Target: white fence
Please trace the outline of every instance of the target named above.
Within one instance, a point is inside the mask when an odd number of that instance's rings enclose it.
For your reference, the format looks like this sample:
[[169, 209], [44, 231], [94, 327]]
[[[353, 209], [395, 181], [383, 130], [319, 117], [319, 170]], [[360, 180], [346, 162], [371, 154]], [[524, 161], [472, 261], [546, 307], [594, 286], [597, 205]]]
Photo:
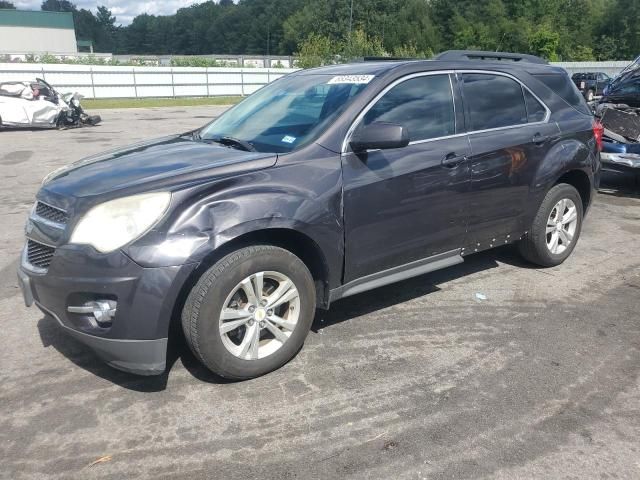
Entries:
[[92, 66], [55, 64], [24, 64], [0, 63], [0, 82], [28, 80], [42, 78], [62, 92], [72, 91], [81, 93], [87, 98], [137, 98], [160, 97], [198, 97], [232, 95], [248, 95], [270, 82], [296, 70], [277, 68], [232, 68], [160, 67]]
[[[88, 98], [137, 98], [160, 97], [198, 97], [232, 95], [248, 95], [270, 82], [295, 70], [278, 68], [236, 68], [218, 67], [214, 68], [174, 67], [87, 66], [79, 65], [0, 63], [0, 81], [29, 80], [39, 77], [50, 83], [63, 92], [76, 91]], [[613, 61], [609, 62], [558, 62], [553, 64], [565, 69], [571, 74], [578, 72], [599, 71], [614, 76], [630, 63], [625, 61]]]
[[599, 62], [593, 61], [591, 62], [552, 62], [553, 65], [563, 68], [571, 75], [580, 72], [603, 72], [613, 78], [624, 68], [632, 62], [630, 61], [601, 61]]

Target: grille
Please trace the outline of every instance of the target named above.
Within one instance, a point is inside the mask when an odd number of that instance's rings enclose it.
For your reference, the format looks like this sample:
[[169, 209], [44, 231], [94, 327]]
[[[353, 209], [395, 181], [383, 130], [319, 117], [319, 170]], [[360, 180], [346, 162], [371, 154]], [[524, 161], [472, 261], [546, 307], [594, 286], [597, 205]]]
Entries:
[[37, 267], [47, 269], [50, 264], [55, 251], [55, 248], [45, 245], [39, 243], [29, 239], [27, 243], [27, 259], [30, 264]]
[[51, 221], [57, 223], [62, 224], [66, 224], [68, 218], [66, 212], [60, 209], [51, 206], [45, 203], [38, 201], [36, 207], [35, 213], [40, 217]]

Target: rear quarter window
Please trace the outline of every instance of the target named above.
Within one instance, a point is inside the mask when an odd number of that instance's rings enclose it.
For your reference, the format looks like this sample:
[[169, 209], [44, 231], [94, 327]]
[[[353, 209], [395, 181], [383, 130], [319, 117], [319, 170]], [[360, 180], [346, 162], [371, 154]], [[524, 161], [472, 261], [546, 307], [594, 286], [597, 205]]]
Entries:
[[567, 75], [558, 73], [559, 74], [535, 74], [534, 77], [539, 80], [571, 106], [580, 112], [586, 114], [592, 114], [584, 98], [575, 85]]

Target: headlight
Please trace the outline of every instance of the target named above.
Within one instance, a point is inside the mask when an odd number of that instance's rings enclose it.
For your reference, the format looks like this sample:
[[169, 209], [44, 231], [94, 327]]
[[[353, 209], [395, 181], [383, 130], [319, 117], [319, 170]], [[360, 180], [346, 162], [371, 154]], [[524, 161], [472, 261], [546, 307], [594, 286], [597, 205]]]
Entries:
[[91, 245], [102, 253], [108, 253], [121, 247], [139, 237], [147, 231], [163, 216], [169, 205], [171, 196], [169, 192], [154, 193], [135, 195], [106, 202], [95, 206], [82, 217], [72, 233], [70, 243]]

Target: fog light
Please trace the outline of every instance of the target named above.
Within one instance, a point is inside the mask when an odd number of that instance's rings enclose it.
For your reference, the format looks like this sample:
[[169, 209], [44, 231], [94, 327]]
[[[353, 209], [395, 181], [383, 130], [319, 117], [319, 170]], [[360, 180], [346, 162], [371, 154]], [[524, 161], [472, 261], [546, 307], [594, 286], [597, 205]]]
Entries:
[[93, 326], [106, 326], [107, 324], [111, 324], [113, 318], [116, 312], [117, 302], [113, 300], [99, 300], [95, 301], [91, 301], [87, 302], [81, 306], [70, 306], [66, 309], [71, 313], [90, 315], [93, 315], [93, 319], [98, 323]]

